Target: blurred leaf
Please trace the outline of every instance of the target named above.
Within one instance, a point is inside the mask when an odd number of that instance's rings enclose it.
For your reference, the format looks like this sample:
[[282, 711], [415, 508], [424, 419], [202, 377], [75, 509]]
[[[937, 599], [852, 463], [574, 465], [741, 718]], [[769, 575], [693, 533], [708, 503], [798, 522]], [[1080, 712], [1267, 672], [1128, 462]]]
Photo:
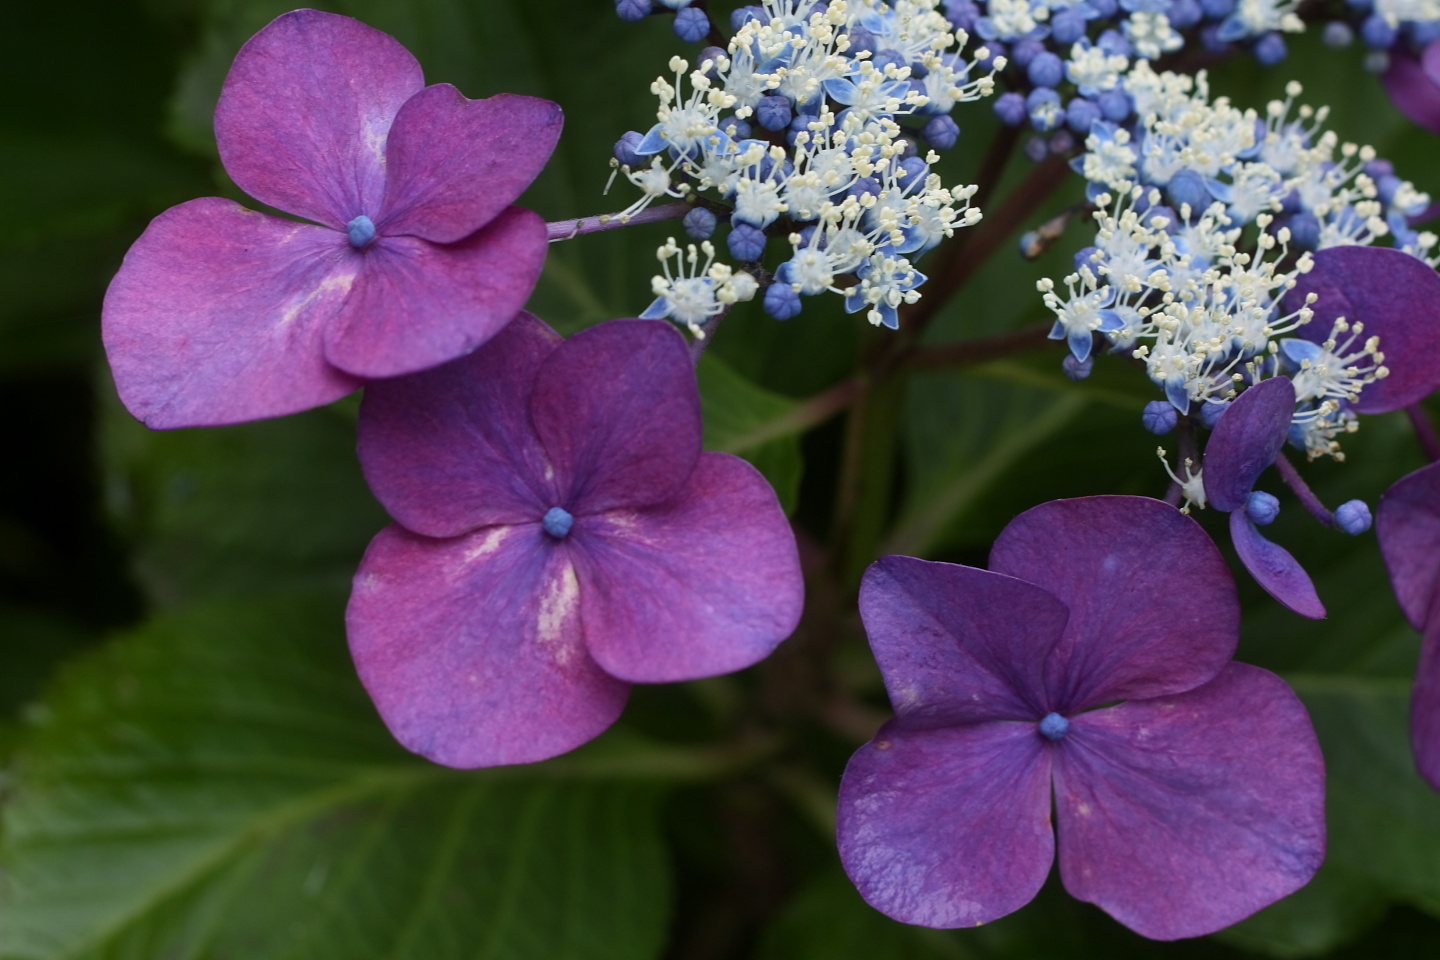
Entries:
[[785, 433], [785, 417], [796, 409], [796, 403], [763, 389], [736, 373], [722, 361], [708, 353], [703, 355], [697, 369], [702, 403], [705, 449], [733, 453], [744, 457], [763, 473], [774, 488], [786, 513], [794, 511], [803, 467], [798, 434], [793, 428]]
[[652, 958], [659, 949], [667, 914], [666, 865], [656, 832], [656, 788], [642, 783], [594, 780], [561, 762], [477, 773], [451, 771], [410, 756], [393, 743], [350, 672], [337, 602], [295, 599], [203, 606], [153, 622], [72, 666], [29, 725], [4, 823], [5, 900], [0, 915], [0, 956], [7, 958], [265, 958], [486, 957], [522, 960]]
[[56, 663], [93, 640], [91, 632], [61, 615], [41, 607], [24, 606], [0, 601], [0, 639], [4, 668], [0, 673], [0, 721], [14, 716], [19, 707], [38, 694], [41, 685]]
[[248, 594], [313, 586], [346, 587], [369, 540], [389, 521], [368, 492], [354, 455], [354, 420], [333, 407], [268, 421], [219, 428], [150, 432], [113, 402], [102, 424], [107, 493], [112, 514], [134, 541], [136, 574], [156, 602], [173, 607], [198, 597]]

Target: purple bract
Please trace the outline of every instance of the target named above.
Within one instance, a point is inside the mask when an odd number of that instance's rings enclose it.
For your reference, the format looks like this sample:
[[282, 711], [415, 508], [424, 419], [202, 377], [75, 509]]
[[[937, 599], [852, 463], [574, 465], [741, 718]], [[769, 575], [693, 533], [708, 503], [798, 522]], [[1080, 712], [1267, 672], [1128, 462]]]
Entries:
[[620, 715], [630, 683], [686, 680], [734, 671], [763, 659], [798, 624], [803, 594], [796, 543], [771, 487], [751, 465], [730, 455], [702, 452], [699, 396], [687, 346], [678, 331], [661, 321], [614, 320], [562, 340], [539, 320], [524, 313], [475, 353], [429, 372], [368, 385], [359, 420], [359, 456], [371, 488], [397, 522], [375, 537], [357, 571], [346, 620], [359, 675], [393, 734], [408, 748], [447, 766], [474, 767], [530, 762], [558, 755], [598, 735]]
[[990, 571], [900, 557], [886, 557], [870, 567], [861, 589], [861, 612], [896, 715], [852, 758], [841, 785], [837, 838], [844, 867], [866, 900], [896, 920], [935, 927], [974, 926], [997, 918], [1027, 903], [1042, 886], [1057, 851], [1065, 888], [1147, 937], [1166, 940], [1222, 929], [1305, 884], [1324, 858], [1323, 761], [1305, 709], [1283, 681], [1264, 670], [1232, 662], [1240, 609], [1224, 560], [1198, 525], [1163, 502], [1131, 497], [1095, 497], [1043, 504], [1012, 521], [993, 547]]
[[1389, 66], [1380, 79], [1392, 101], [1412, 122], [1440, 134], [1440, 41], [1431, 42], [1419, 58], [1411, 55], [1402, 44], [1396, 44], [1389, 52]]
[[522, 308], [543, 266], [547, 234], [541, 217], [510, 205], [542, 169], [557, 141], [563, 117], [556, 103], [507, 94], [469, 101], [447, 83], [426, 87], [417, 60], [392, 37], [350, 18], [309, 9], [282, 14], [243, 46], [226, 79], [214, 118], [221, 161], [236, 184], [257, 200], [314, 223], [276, 218], [213, 196], [184, 203], [158, 216], [132, 247], [105, 297], [103, 337], [120, 397], [135, 416], [154, 428], [225, 424], [287, 414], [330, 402], [369, 380], [424, 370], [464, 354], [490, 338]]
[[1418, 771], [1435, 789], [1440, 790], [1440, 609], [1436, 602], [1440, 584], [1440, 464], [1431, 464], [1397, 481], [1380, 500], [1376, 517], [1377, 539], [1400, 606], [1409, 623], [1424, 635], [1411, 701], [1411, 739]]

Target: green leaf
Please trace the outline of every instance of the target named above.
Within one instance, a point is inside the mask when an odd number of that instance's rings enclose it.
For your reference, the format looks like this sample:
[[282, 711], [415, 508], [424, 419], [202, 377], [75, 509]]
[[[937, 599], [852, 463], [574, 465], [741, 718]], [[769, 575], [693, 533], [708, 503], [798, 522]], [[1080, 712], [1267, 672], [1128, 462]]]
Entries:
[[154, 622], [73, 665], [27, 730], [4, 823], [5, 898], [0, 910], [0, 955], [9, 960], [201, 958], [447, 958], [644, 960], [657, 954], [667, 919], [667, 870], [656, 828], [657, 787], [641, 781], [596, 778], [603, 766], [557, 763], [468, 774], [431, 765], [398, 749], [376, 718], [347, 661], [338, 602], [294, 599], [202, 606]]
[[786, 421], [798, 406], [795, 402], [759, 387], [734, 371], [722, 361], [707, 353], [702, 357], [697, 369], [703, 413], [705, 449], [738, 454], [744, 457], [763, 473], [774, 488], [786, 513], [794, 511], [803, 467], [797, 426]]

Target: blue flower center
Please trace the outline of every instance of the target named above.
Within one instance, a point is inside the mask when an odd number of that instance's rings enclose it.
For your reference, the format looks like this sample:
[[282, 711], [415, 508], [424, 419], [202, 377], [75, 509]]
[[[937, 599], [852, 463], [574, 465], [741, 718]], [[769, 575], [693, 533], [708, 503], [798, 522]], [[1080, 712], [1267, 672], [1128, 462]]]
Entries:
[[375, 226], [369, 217], [362, 214], [356, 217], [347, 224], [347, 233], [350, 245], [356, 249], [362, 249], [375, 239], [376, 233]]
[[1038, 724], [1039, 732], [1052, 742], [1061, 740], [1067, 733], [1071, 723], [1064, 717], [1052, 711], [1044, 717]]
[[549, 509], [542, 520], [542, 526], [546, 534], [555, 539], [562, 539], [569, 533], [573, 525], [574, 519], [572, 515], [561, 507], [556, 506]]

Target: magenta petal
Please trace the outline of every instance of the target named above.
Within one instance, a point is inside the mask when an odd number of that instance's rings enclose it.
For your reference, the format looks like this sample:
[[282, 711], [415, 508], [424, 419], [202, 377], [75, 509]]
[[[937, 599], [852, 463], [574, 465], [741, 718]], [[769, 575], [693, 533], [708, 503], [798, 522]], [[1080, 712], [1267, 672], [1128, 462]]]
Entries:
[[910, 726], [1003, 719], [1036, 721], [1050, 710], [1044, 683], [1045, 663], [1065, 627], [1069, 611], [1042, 588], [1008, 576], [979, 569], [889, 555], [871, 565], [862, 582], [858, 607], [895, 712]]
[[1242, 508], [1231, 513], [1229, 522], [1232, 540], [1240, 560], [1263, 589], [1283, 605], [1297, 614], [1313, 619], [1323, 619], [1327, 614], [1307, 573], [1288, 551], [1264, 537]]
[[1174, 696], [1128, 703], [1071, 718], [1070, 734], [1059, 745], [1054, 767], [1061, 878], [1072, 896], [1096, 904], [1135, 932], [1160, 941], [1196, 936], [1222, 929], [1302, 887], [1320, 866], [1325, 850], [1323, 758], [1304, 706], [1280, 678], [1259, 668], [1231, 663], [1210, 683]]
[[1163, 502], [1140, 497], [1102, 496], [1049, 502], [1021, 514], [1004, 529], [991, 551], [990, 569], [1034, 583], [1060, 600], [1071, 612], [1063, 638], [1055, 648], [1045, 675], [1052, 709], [1066, 715], [1106, 701], [1150, 697], [1189, 689], [1211, 679], [1233, 655], [1238, 635], [1240, 609], [1233, 582], [1220, 552], [1198, 524]]
[[544, 221], [531, 211], [511, 207], [484, 229], [458, 243], [442, 245], [411, 237], [380, 237], [359, 254], [365, 262], [344, 309], [326, 329], [326, 355], [332, 364], [355, 375], [368, 378], [387, 378], [430, 368], [466, 354], [491, 338], [515, 316], [529, 297], [543, 265], [547, 244]]
[[358, 215], [376, 216], [385, 193], [385, 141], [395, 116], [405, 102], [424, 87], [423, 75], [417, 60], [393, 38], [352, 18], [313, 10], [297, 10], [278, 17], [243, 45], [228, 74], [215, 113], [216, 142], [225, 168], [238, 187], [270, 206], [340, 229]]
[[1282, 377], [1263, 381], [1249, 388], [1232, 403], [1217, 423], [1205, 450], [1202, 473], [1206, 497], [1213, 508], [1228, 512], [1244, 506], [1258, 477], [1277, 457], [1285, 443], [1296, 401], [1295, 391], [1288, 378]]
[[1417, 770], [1433, 788], [1440, 791], [1440, 610], [1431, 614], [1431, 622], [1426, 630], [1413, 686], [1410, 719], [1411, 739]]
[[532, 399], [532, 418], [556, 472], [556, 484], [566, 508], [576, 515], [661, 503], [671, 498], [687, 480], [701, 451], [700, 401], [692, 362], [683, 336], [665, 321], [615, 320], [578, 332], [548, 358], [540, 373]]
[[422, 538], [392, 524], [374, 538], [357, 572], [346, 616], [350, 647], [361, 680], [391, 732], [405, 747], [438, 763], [464, 768], [533, 762], [566, 752], [602, 733], [620, 715], [629, 687], [603, 672], [586, 653], [581, 623], [579, 587], [566, 550], [550, 543], [538, 524], [490, 527], [449, 541]]
[[840, 786], [837, 814], [837, 844], [844, 868], [867, 903], [900, 922], [940, 928], [969, 927], [995, 920], [1027, 904], [1042, 887], [1054, 858], [1054, 833], [1051, 825], [1050, 756], [1033, 723], [995, 722], [918, 731], [892, 720], [850, 759]]
[[361, 383], [325, 362], [322, 341], [324, 322], [340, 310], [360, 263], [341, 235], [327, 229], [260, 214], [221, 198], [201, 198], [176, 206], [158, 216], [131, 248], [106, 294], [102, 317], [103, 340], [120, 397], [132, 414], [154, 429], [229, 424], [293, 413], [328, 403], [355, 390]]
[[660, 505], [576, 517], [570, 538], [574, 541], [586, 640], [591, 654], [609, 674], [634, 682], [668, 682], [722, 674], [744, 668], [764, 658], [796, 628], [803, 603], [803, 586], [794, 536], [768, 482], [747, 462], [722, 453], [702, 454], [688, 482], [673, 500]]
[[388, 179], [384, 203], [373, 219], [381, 235], [407, 234], [443, 244], [458, 241], [485, 224], [518, 198], [544, 167], [559, 137], [563, 118], [559, 105], [537, 98], [503, 93], [483, 100], [469, 100], [447, 83], [429, 87], [409, 99], [398, 113], [388, 139], [386, 170]]
[[1422, 67], [1426, 75], [1436, 88], [1440, 90], [1440, 40], [1430, 42], [1422, 53], [1420, 59]]
[[420, 374], [372, 383], [367, 387], [358, 422], [358, 455], [369, 486], [391, 516], [412, 531], [432, 537], [453, 537], [481, 526], [535, 522], [556, 502], [553, 491], [544, 482], [546, 462], [529, 417], [530, 390], [542, 362], [563, 341], [547, 325], [524, 311], [489, 342], [468, 356]]
[[1308, 292], [1317, 293], [1313, 319], [1296, 332], [1317, 344], [1328, 339], [1336, 316], [1364, 324], [1363, 337], [1377, 336], [1390, 375], [1365, 387], [1353, 409], [1366, 414], [1390, 412], [1412, 404], [1440, 387], [1440, 337], [1433, 336], [1440, 310], [1440, 274], [1422, 261], [1398, 250], [1377, 247], [1347, 246], [1324, 249], [1315, 254], [1315, 265], [1309, 273], [1299, 275], [1297, 286], [1286, 295], [1287, 309], [1299, 308]]
[[1426, 618], [1440, 583], [1440, 462], [1422, 468], [1400, 479], [1383, 495], [1377, 508], [1375, 525], [1378, 542], [1400, 607], [1410, 624], [1418, 630], [1426, 630]]
[[1413, 122], [1434, 132], [1440, 133], [1440, 78], [1440, 58], [1432, 44], [1425, 54], [1424, 65], [1404, 49], [1403, 45], [1397, 45], [1389, 50], [1389, 66], [1381, 76], [1382, 83], [1395, 106]]

